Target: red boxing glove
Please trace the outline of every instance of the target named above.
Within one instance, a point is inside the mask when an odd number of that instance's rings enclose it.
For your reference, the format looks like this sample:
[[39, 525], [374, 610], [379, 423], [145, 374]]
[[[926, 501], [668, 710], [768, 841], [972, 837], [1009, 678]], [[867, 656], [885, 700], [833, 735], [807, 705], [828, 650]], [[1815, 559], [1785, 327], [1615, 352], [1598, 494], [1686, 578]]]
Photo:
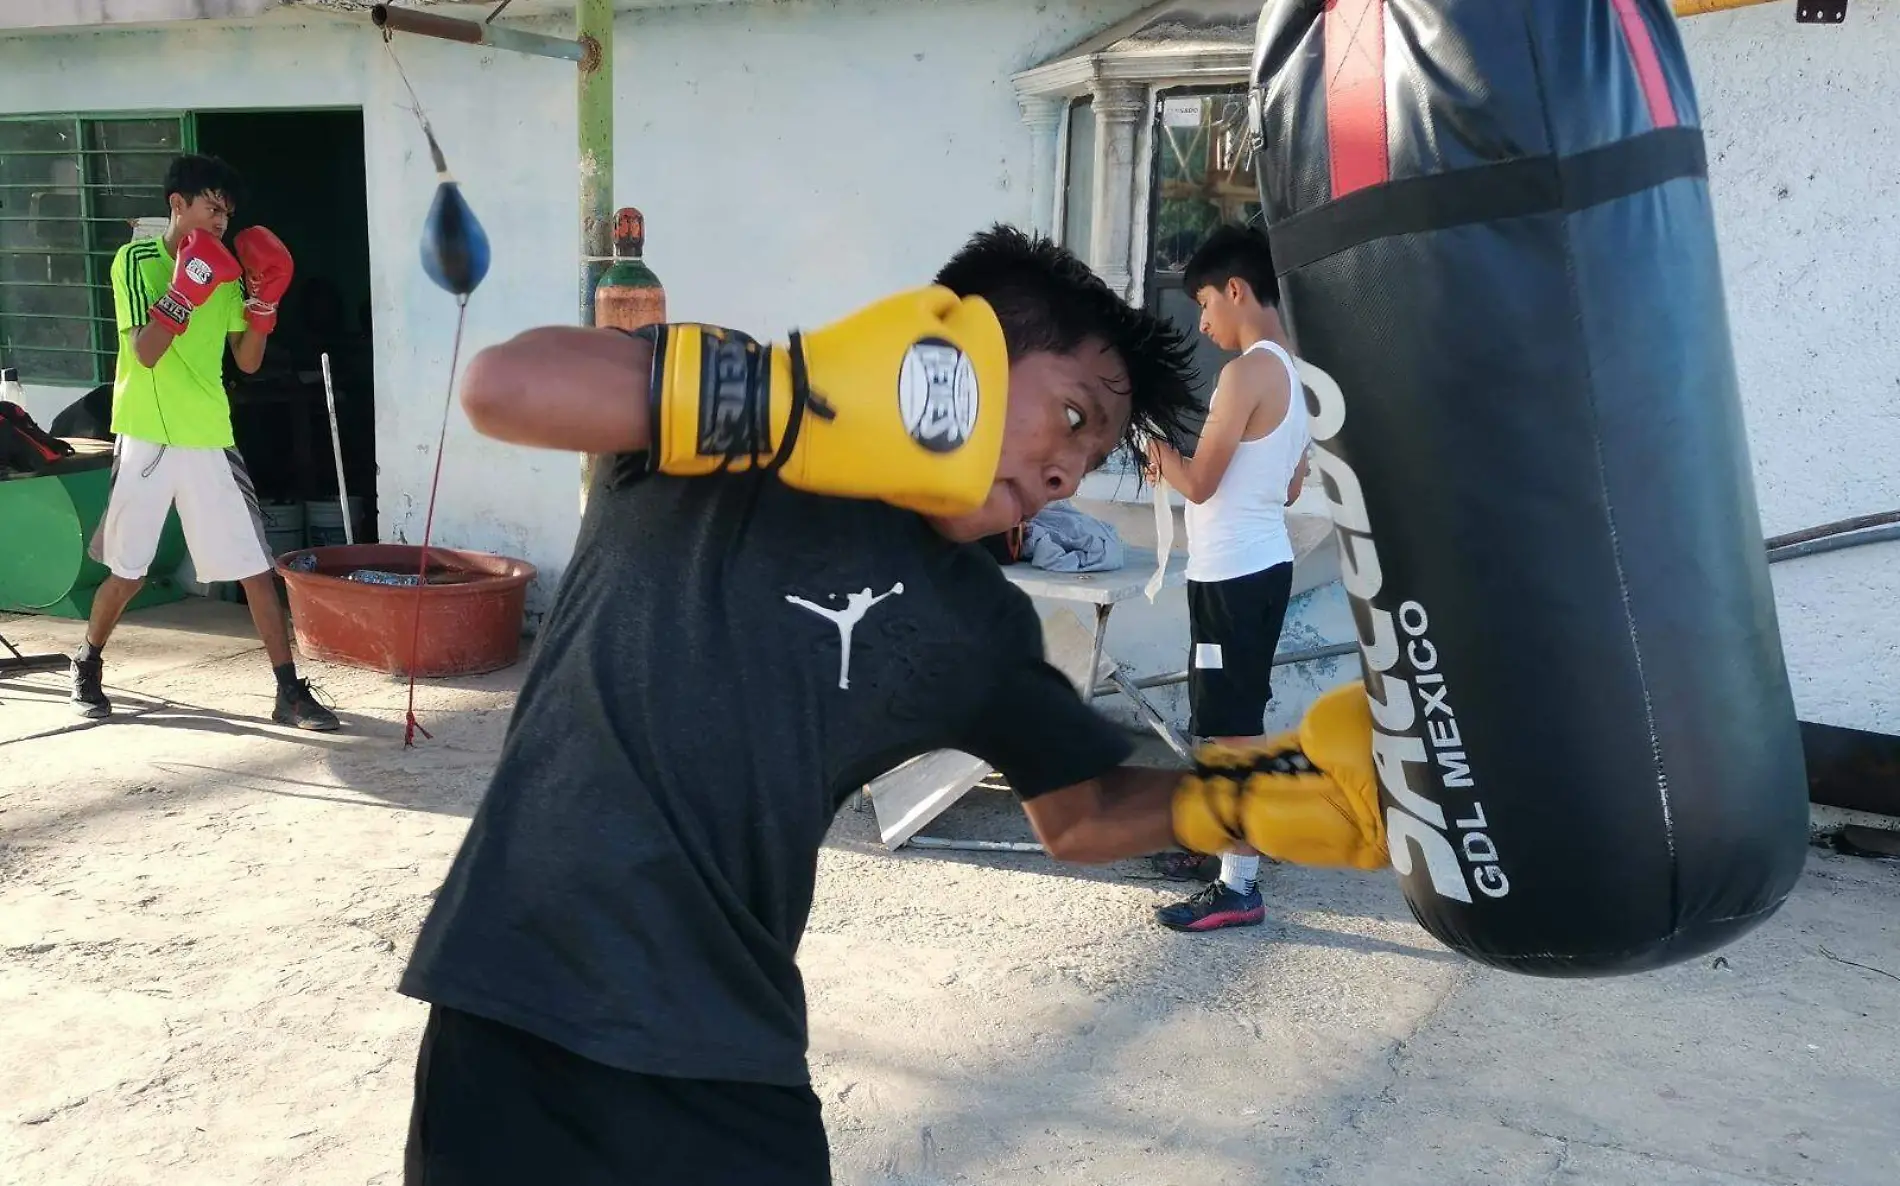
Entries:
[[241, 231], [234, 240], [234, 246], [243, 270], [247, 298], [246, 313], [250, 327], [267, 335], [275, 329], [278, 304], [291, 282], [294, 269], [292, 256], [280, 239], [263, 226], [253, 226]]
[[184, 333], [191, 315], [220, 285], [237, 279], [243, 274], [240, 265], [212, 232], [200, 229], [192, 232], [180, 247], [170, 288], [149, 310], [152, 318], [176, 334]]

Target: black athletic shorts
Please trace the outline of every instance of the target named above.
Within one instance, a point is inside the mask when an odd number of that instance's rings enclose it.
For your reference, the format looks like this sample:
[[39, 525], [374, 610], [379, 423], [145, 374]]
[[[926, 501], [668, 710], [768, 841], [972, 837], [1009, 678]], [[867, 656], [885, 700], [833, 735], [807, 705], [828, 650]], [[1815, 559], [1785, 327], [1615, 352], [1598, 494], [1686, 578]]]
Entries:
[[1188, 685], [1191, 711], [1190, 732], [1197, 737], [1247, 737], [1261, 734], [1272, 685], [1272, 661], [1276, 653], [1291, 592], [1293, 564], [1284, 563], [1244, 576], [1217, 582], [1187, 582], [1191, 642]]
[[633, 1073], [593, 1062], [530, 1034], [474, 1015], [437, 1006], [432, 1009], [419, 1050], [404, 1186], [633, 1186], [646, 1183], [687, 1186], [830, 1186], [832, 1177], [820, 1101], [811, 1088], [671, 1078]]

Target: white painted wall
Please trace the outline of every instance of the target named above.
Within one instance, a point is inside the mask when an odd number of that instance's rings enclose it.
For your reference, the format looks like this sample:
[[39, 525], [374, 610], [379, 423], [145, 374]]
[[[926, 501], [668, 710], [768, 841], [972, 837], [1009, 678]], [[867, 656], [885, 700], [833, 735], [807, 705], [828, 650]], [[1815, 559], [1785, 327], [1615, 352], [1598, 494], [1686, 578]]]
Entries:
[[[1765, 534], [1773, 535], [1858, 514], [1900, 509], [1900, 212], [1891, 157], [1900, 135], [1900, 5], [1856, 1], [1842, 26], [1797, 26], [1787, 3], [1697, 17], [1680, 23], [1701, 97], [1731, 319]], [[1783, 638], [1799, 710], [1805, 719], [1900, 734], [1900, 542], [1777, 564], [1773, 572]]]
[[[0, 109], [10, 112], [242, 107], [361, 107], [365, 113], [373, 313], [377, 336], [376, 383], [382, 538], [419, 540], [446, 386], [455, 312], [452, 299], [431, 285], [421, 271], [417, 251], [419, 229], [435, 187], [427, 149], [379, 36], [368, 23], [320, 19], [248, 29], [210, 26], [0, 39]], [[402, 60], [494, 248], [493, 272], [469, 306], [466, 352], [531, 323], [574, 319], [574, 212], [577, 208], [571, 66], [413, 38], [401, 46]], [[475, 435], [458, 412], [451, 417], [436, 528], [438, 543], [505, 552], [558, 572], [570, 549], [577, 502], [577, 464], [569, 457], [512, 450]], [[47, 419], [78, 392], [32, 390], [30, 410]]]
[[1029, 141], [1008, 76], [1055, 53], [1141, 6], [1141, 0], [962, 0], [934, 5], [910, 0], [794, 1], [626, 13], [617, 29], [616, 83], [624, 97], [616, 128], [617, 202], [641, 206], [648, 218], [648, 258], [668, 289], [669, 315], [768, 329], [824, 321], [903, 286], [923, 283], [976, 230], [995, 220], [1028, 222]]
[[[617, 28], [616, 202], [647, 212], [650, 260], [668, 287], [671, 314], [771, 332], [828, 319], [893, 288], [924, 280], [970, 231], [994, 219], [1027, 220], [1028, 141], [1007, 78], [1137, 8], [1139, 0], [971, 0], [934, 7], [906, 0], [801, 1], [626, 12]], [[1766, 529], [1771, 533], [1860, 512], [1900, 507], [1900, 313], [1900, 249], [1887, 155], [1900, 138], [1900, 15], [1892, 4], [1858, 3], [1843, 28], [1796, 27], [1785, 4], [1683, 22], [1703, 98], [1735, 335]], [[416, 235], [435, 183], [421, 138], [380, 40], [367, 24], [311, 15], [306, 22], [0, 39], [0, 111], [173, 107], [360, 105], [367, 121], [383, 536], [419, 539], [453, 327], [453, 304], [425, 281], [416, 262]], [[570, 66], [406, 37], [399, 52], [496, 251], [493, 273], [471, 305], [465, 354], [527, 325], [574, 318], [575, 137]], [[1783, 630], [1802, 712], [1814, 720], [1900, 731], [1899, 544], [1776, 567]], [[523, 556], [544, 569], [530, 608], [541, 608], [570, 551], [578, 504], [573, 459], [504, 448], [476, 437], [452, 414], [437, 531], [441, 542]], [[1111, 647], [1151, 669], [1179, 660], [1186, 622], [1173, 604], [1119, 611]], [[1311, 595], [1288, 631], [1336, 641], [1350, 636], [1334, 590]], [[46, 420], [75, 393], [33, 390], [28, 406]], [[1274, 715], [1296, 711], [1304, 696], [1292, 693]]]
[[[970, 232], [994, 220], [1026, 220], [1027, 143], [1008, 77], [1138, 7], [1138, 0], [1097, 0], [1035, 5], [979, 0], [930, 8], [903, 0], [736, 5], [624, 12], [616, 28], [616, 204], [641, 206], [649, 218], [649, 258], [667, 285], [672, 316], [729, 323], [765, 334], [829, 319], [898, 287], [923, 282]], [[382, 537], [419, 540], [445, 390], [455, 307], [419, 270], [416, 240], [435, 182], [424, 142], [380, 37], [367, 21], [317, 15], [243, 28], [213, 25], [0, 38], [0, 112], [119, 110], [146, 108], [360, 106], [365, 110], [376, 359]], [[496, 252], [492, 273], [471, 302], [464, 355], [532, 324], [575, 321], [578, 199], [572, 66], [405, 36], [396, 42], [404, 67]], [[576, 459], [503, 447], [476, 436], [452, 413], [435, 531], [437, 542], [522, 556], [542, 568], [529, 609], [541, 610], [570, 553], [579, 512]], [[44, 423], [79, 392], [30, 388], [28, 407]]]

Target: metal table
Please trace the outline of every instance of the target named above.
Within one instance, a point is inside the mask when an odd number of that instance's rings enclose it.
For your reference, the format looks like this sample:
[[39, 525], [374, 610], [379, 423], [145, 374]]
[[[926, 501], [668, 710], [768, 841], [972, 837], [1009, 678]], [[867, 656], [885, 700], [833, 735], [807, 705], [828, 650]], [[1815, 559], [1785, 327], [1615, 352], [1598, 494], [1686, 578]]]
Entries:
[[[1187, 682], [1186, 669], [1133, 679], [1105, 657], [1104, 642], [1113, 607], [1142, 595], [1154, 572], [1154, 552], [1128, 548], [1122, 569], [1096, 573], [1055, 573], [1021, 564], [1004, 569], [1011, 581], [1037, 600], [1069, 604], [1044, 617], [1045, 654], [1051, 662], [1091, 699], [1117, 694], [1127, 696], [1139, 715], [1180, 757], [1192, 761], [1187, 743], [1143, 694], [1146, 690]], [[916, 834], [992, 772], [987, 763], [962, 751], [942, 750], [921, 756], [876, 779], [865, 788], [877, 816], [882, 840], [892, 851], [910, 842], [922, 847], [1023, 851], [1041, 851], [1035, 843], [973, 840], [941, 840]], [[1275, 667], [1356, 653], [1356, 643], [1348, 642], [1277, 654]], [[1185, 584], [1185, 557], [1174, 555], [1163, 575], [1162, 588]]]
[[[1058, 602], [1069, 602], [1092, 610], [1093, 628], [1086, 672], [1092, 674], [1092, 681], [1070, 672], [1079, 687], [1087, 687], [1090, 699], [1117, 693], [1127, 696], [1140, 716], [1183, 760], [1192, 760], [1189, 745], [1177, 730], [1159, 713], [1143, 693], [1146, 689], [1186, 682], [1186, 670], [1132, 681], [1115, 663], [1103, 672], [1104, 644], [1111, 612], [1118, 603], [1143, 596], [1155, 570], [1155, 552], [1146, 549], [1126, 548], [1123, 568], [1101, 572], [1059, 573], [1024, 565], [1007, 566], [1004, 570], [1011, 582], [1034, 598]], [[1160, 587], [1169, 588], [1185, 585], [1186, 556], [1171, 554]]]
[[[1068, 603], [1044, 618], [1045, 654], [1090, 699], [1118, 693], [1129, 697], [1139, 715], [1182, 758], [1191, 760], [1187, 742], [1146, 698], [1143, 690], [1186, 681], [1186, 671], [1130, 680], [1113, 662], [1104, 662], [1104, 641], [1114, 606], [1142, 595], [1155, 570], [1154, 551], [1128, 547], [1122, 568], [1106, 572], [1054, 573], [1025, 564], [1004, 567], [1009, 581], [1040, 602]], [[920, 756], [871, 782], [865, 789], [877, 815], [882, 840], [889, 849], [897, 849], [992, 772], [988, 764], [971, 754], [945, 749]], [[1171, 554], [1163, 579], [1163, 588], [1185, 584], [1185, 557]]]

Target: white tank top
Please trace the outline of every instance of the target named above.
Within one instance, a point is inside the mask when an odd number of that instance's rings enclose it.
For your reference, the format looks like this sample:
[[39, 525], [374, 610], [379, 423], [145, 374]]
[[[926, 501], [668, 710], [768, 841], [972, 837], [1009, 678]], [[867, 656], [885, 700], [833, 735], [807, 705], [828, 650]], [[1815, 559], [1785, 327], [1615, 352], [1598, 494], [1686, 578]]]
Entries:
[[1278, 357], [1287, 371], [1292, 396], [1285, 418], [1264, 437], [1240, 441], [1215, 493], [1203, 503], [1186, 502], [1184, 517], [1188, 542], [1187, 579], [1199, 582], [1222, 581], [1248, 575], [1295, 559], [1285, 520], [1285, 501], [1288, 488], [1311, 439], [1302, 384], [1290, 356], [1276, 344], [1264, 339], [1247, 348], [1247, 353], [1264, 349]]

